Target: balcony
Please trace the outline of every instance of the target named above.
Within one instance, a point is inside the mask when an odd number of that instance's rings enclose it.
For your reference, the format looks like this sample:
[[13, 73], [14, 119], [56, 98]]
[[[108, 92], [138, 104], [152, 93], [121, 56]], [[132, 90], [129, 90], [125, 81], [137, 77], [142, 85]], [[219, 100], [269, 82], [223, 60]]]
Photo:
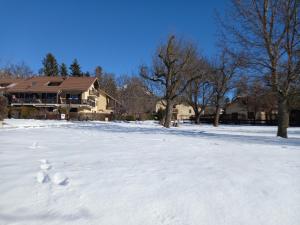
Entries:
[[89, 99], [61, 99], [61, 104], [71, 105], [75, 106], [73, 105], [79, 105], [77, 106], [82, 105], [91, 107], [95, 107], [95, 102]]
[[35, 104], [57, 104], [57, 99], [55, 98], [47, 99], [31, 98], [14, 98], [16, 99], [12, 99], [11, 103], [16, 105], [18, 104], [22, 105], [22, 104], [26, 105]]
[[24, 105], [41, 106], [51, 106], [68, 105], [72, 105], [72, 107], [82, 106], [82, 105], [90, 107], [95, 107], [95, 102], [89, 99], [60, 99], [60, 101], [58, 103], [56, 98], [46, 99], [26, 98], [16, 98], [11, 100], [11, 104], [16, 106], [20, 105]]

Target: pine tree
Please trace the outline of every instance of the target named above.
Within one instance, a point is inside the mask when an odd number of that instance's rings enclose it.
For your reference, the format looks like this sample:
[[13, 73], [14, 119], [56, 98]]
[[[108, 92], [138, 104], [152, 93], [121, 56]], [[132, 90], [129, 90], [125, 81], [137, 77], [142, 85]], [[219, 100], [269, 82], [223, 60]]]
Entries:
[[83, 75], [87, 77], [90, 77], [90, 73], [88, 71], [83, 74]]
[[56, 59], [53, 54], [50, 53], [49, 52], [43, 60], [43, 71], [44, 75], [49, 76], [57, 76], [59, 72], [58, 65]]
[[81, 76], [84, 74], [82, 74], [80, 66], [77, 60], [78, 59], [74, 59], [72, 64], [70, 65], [71, 75], [74, 76]]
[[64, 77], [67, 76], [68, 76], [68, 69], [65, 63], [62, 63], [60, 66], [60, 75]]

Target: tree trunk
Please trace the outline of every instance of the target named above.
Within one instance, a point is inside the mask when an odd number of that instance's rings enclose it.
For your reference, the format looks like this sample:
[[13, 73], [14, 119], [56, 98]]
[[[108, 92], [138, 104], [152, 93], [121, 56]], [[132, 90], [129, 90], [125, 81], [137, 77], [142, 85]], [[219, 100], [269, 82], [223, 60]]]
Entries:
[[196, 124], [200, 124], [200, 117], [201, 115], [199, 111], [195, 113], [195, 122]]
[[217, 127], [219, 125], [220, 111], [220, 107], [218, 104], [216, 107], [216, 112], [215, 113], [213, 126]]
[[287, 99], [286, 97], [280, 95], [278, 99], [278, 123], [277, 136], [284, 138], [287, 138], [287, 129], [289, 126], [289, 113]]
[[166, 102], [166, 106], [165, 115], [164, 127], [169, 128], [170, 128], [171, 123], [172, 115], [173, 104], [171, 100], [167, 100]]
[[194, 120], [195, 124], [200, 124], [200, 114], [202, 113], [199, 112], [198, 105], [194, 105], [193, 108], [195, 115], [195, 116]]

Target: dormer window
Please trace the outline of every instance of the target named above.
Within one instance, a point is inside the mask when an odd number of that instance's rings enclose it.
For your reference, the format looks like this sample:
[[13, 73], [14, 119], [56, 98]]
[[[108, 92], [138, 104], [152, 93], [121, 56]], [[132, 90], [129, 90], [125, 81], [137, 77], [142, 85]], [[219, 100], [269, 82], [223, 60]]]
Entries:
[[63, 82], [49, 82], [47, 86], [61, 86], [59, 85]]
[[0, 87], [4, 87], [2, 88], [9, 86], [11, 84], [9, 83], [2, 83], [1, 82]]

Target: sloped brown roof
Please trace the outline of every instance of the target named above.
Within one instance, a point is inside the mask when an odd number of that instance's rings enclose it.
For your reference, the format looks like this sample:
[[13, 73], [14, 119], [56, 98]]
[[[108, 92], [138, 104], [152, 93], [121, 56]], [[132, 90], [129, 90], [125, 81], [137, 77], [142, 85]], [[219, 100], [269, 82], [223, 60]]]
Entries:
[[59, 86], [48, 86], [48, 83], [51, 82], [63, 82], [64, 79], [60, 77], [33, 77], [26, 79], [21, 82], [17, 83], [14, 87], [8, 89], [8, 92], [14, 93], [19, 92], [28, 92], [32, 93], [38, 92], [53, 93], [57, 93], [59, 90]]
[[[7, 91], [11, 93], [18, 93], [22, 92], [29, 93], [57, 93], [64, 90], [68, 91], [72, 90], [77, 91], [85, 91], [95, 82], [97, 78], [91, 77], [69, 77], [65, 78], [61, 77], [51, 77], [41, 76], [39, 77], [33, 77], [29, 78], [15, 84], [17, 85], [14, 86], [9, 88]], [[61, 84], [57, 86], [49, 86], [47, 85], [52, 82], [61, 82]]]
[[85, 91], [98, 79], [95, 77], [68, 77], [68, 78], [64, 80], [64, 82], [60, 85], [60, 89], [63, 91], [68, 90], [72, 90]]
[[20, 78], [0, 78], [0, 84], [14, 84], [18, 83], [22, 81], [24, 81], [24, 79]]
[[[0, 90], [5, 90], [13, 87], [19, 83], [25, 80], [21, 78], [0, 78], [0, 86]], [[2, 87], [1, 87], [4, 84], [8, 86]]]

